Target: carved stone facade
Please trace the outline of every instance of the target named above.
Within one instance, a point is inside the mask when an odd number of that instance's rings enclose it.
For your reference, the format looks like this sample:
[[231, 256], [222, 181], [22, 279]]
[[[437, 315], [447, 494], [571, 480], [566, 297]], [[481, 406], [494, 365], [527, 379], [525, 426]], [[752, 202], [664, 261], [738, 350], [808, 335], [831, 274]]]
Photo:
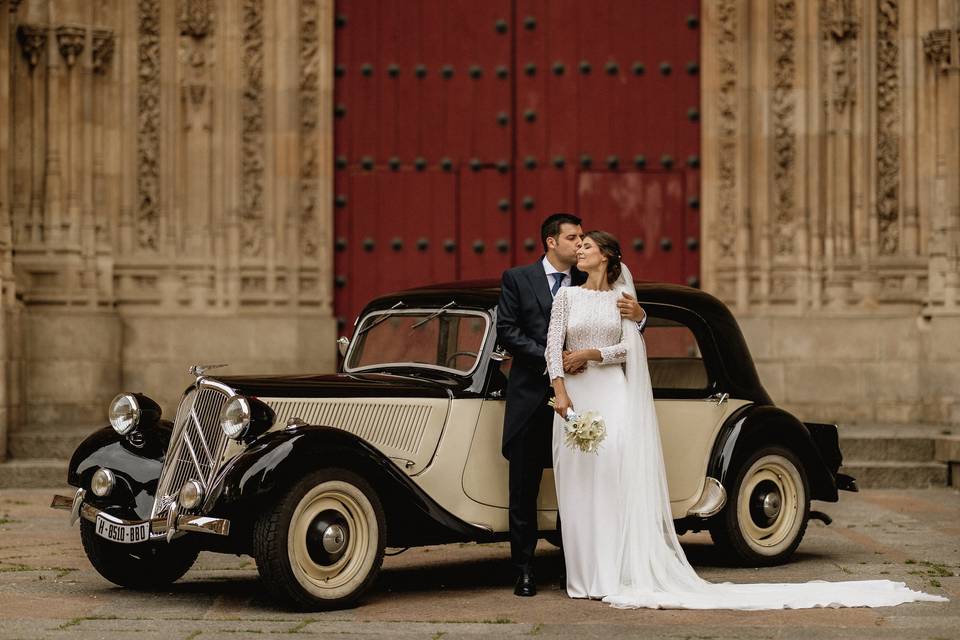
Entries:
[[[120, 388], [150, 389], [170, 411], [192, 361], [230, 361], [231, 371], [330, 370], [334, 367], [332, 173], [334, 0], [0, 0], [0, 121], [0, 184], [0, 460], [10, 431], [49, 430], [101, 422], [106, 401]], [[771, 395], [807, 419], [960, 422], [960, 11], [956, 3], [909, 0], [702, 0], [702, 283], [736, 310]]]
[[330, 251], [324, 247], [332, 221], [329, 199], [332, 156], [327, 145], [332, 129], [332, 0], [134, 0], [0, 0], [0, 121], [12, 124], [0, 130], [0, 461], [7, 455], [8, 433], [51, 431], [103, 422], [105, 402], [121, 387], [151, 390], [169, 413], [187, 379], [186, 366], [193, 361], [230, 361], [232, 371], [330, 371], [335, 365], [335, 322], [332, 315]]
[[704, 81], [703, 286], [735, 307], [773, 397], [808, 418], [847, 421], [960, 421], [960, 285], [960, 68], [952, 60], [959, 50], [960, 4], [917, 0], [828, 0], [757, 2], [746, 0], [704, 0]]

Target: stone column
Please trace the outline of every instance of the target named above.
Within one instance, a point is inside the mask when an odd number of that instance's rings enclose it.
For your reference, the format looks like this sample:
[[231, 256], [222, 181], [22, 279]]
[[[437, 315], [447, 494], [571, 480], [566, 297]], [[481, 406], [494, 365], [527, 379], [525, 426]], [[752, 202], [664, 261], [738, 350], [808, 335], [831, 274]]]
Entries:
[[[9, 36], [11, 31], [10, 18], [12, 8], [6, 0], [0, 0], [0, 122], [7, 123], [11, 122], [12, 113], [10, 95], [10, 81], [12, 70], [10, 57], [11, 45]], [[7, 339], [6, 305], [0, 297], [0, 462], [5, 461], [7, 454], [7, 437], [10, 418], [8, 389], [9, 379]], [[11, 219], [10, 194], [11, 153], [9, 132], [11, 127], [3, 126], [0, 130], [0, 226]], [[0, 245], [0, 251], [6, 252], [7, 248]]]

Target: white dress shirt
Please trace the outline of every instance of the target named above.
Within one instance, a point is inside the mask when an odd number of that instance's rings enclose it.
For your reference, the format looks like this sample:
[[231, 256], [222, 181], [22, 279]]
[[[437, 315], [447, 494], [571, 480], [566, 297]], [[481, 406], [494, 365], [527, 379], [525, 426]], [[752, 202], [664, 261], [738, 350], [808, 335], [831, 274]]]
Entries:
[[[560, 271], [555, 268], [545, 255], [542, 260], [542, 264], [545, 272], [545, 276], [548, 282], [548, 290], [552, 291], [554, 286], [555, 280], [552, 274]], [[564, 277], [561, 283], [561, 288], [572, 285], [571, 269], [569, 268], [563, 271]]]

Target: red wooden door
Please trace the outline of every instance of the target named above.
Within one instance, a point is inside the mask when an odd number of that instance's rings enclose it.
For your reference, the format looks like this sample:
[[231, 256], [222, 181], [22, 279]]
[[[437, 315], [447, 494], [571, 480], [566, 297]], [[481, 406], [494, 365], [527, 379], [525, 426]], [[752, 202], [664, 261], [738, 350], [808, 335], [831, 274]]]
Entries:
[[541, 253], [539, 226], [544, 217], [556, 211], [578, 212], [587, 228], [603, 228], [618, 235], [628, 263], [638, 278], [696, 284], [699, 271], [699, 0], [338, 0], [335, 46], [335, 153], [336, 313], [349, 322], [371, 296], [391, 290], [446, 280], [498, 277], [505, 267], [535, 260]]

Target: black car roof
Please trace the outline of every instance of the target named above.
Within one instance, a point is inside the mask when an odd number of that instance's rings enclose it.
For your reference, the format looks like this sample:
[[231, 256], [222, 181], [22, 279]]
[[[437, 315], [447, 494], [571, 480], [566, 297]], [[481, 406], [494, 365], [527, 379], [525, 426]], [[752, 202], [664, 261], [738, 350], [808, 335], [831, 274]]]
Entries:
[[[651, 282], [634, 282], [640, 303], [667, 305], [682, 308], [700, 317], [712, 337], [721, 370], [717, 372], [733, 396], [768, 405], [771, 401], [761, 384], [744, 337], [734, 316], [724, 303], [710, 294], [695, 288], [675, 284]], [[396, 292], [377, 297], [366, 306], [363, 312], [388, 309], [401, 302], [408, 308], [421, 306], [436, 307], [454, 302], [458, 309], [492, 310], [497, 306], [500, 290], [500, 279], [482, 279], [440, 283]]]
[[[414, 304], [431, 306], [438, 303], [442, 305], [454, 301], [458, 307], [470, 308], [491, 309], [497, 305], [500, 292], [500, 281], [495, 279], [479, 279], [433, 284], [383, 295], [370, 302], [365, 311], [389, 308], [401, 301], [408, 307]], [[724, 304], [712, 295], [695, 288], [675, 284], [651, 282], [635, 282], [638, 296], [642, 301], [676, 305], [691, 310], [707, 319], [731, 315]]]

